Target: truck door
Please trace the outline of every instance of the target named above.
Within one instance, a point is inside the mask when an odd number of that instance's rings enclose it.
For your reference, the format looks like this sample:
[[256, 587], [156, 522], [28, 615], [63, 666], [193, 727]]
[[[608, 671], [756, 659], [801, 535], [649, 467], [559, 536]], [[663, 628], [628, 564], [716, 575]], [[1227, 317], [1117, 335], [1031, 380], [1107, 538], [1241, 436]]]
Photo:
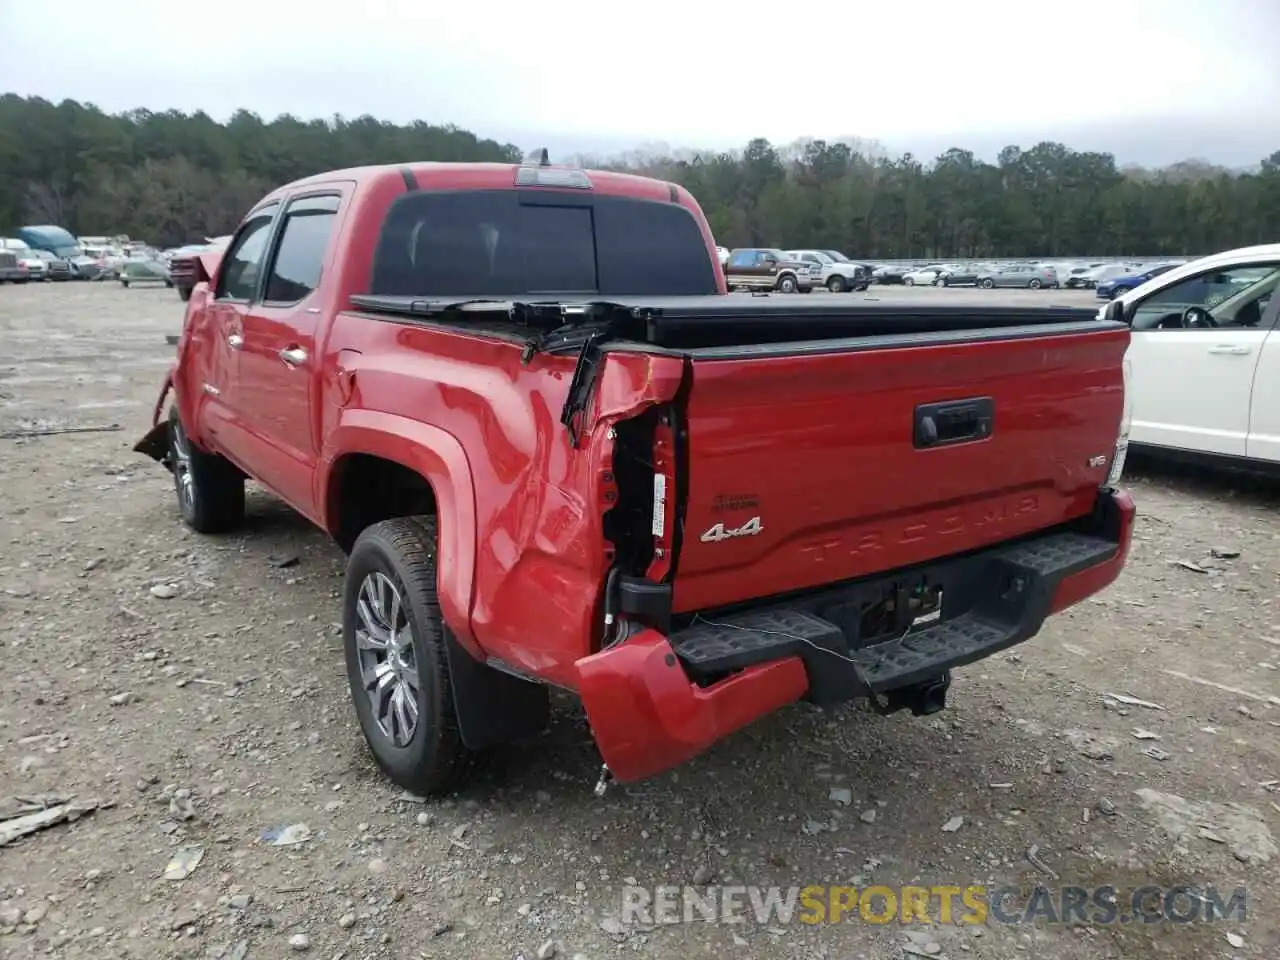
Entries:
[[347, 185], [337, 184], [316, 188], [290, 198], [282, 212], [266, 262], [260, 297], [247, 308], [244, 318], [244, 345], [241, 355], [239, 400], [249, 448], [248, 456], [262, 482], [305, 515], [315, 518], [313, 479], [319, 445], [317, 433], [318, 395], [322, 365], [317, 335], [325, 313], [340, 306], [329, 302], [320, 282], [332, 255], [332, 239]]
[[1260, 348], [1260, 354], [1253, 380], [1248, 438], [1246, 448], [1248, 458], [1280, 464], [1280, 292], [1272, 292], [1262, 325], [1269, 331]]
[[195, 399], [201, 411], [198, 418], [203, 429], [209, 431], [218, 450], [240, 463], [246, 447], [243, 441], [245, 427], [238, 398], [240, 363], [244, 342], [244, 320], [249, 304], [254, 300], [272, 226], [280, 204], [272, 202], [253, 212], [244, 220], [231, 242], [218, 267], [209, 301], [194, 319], [192, 334], [197, 346], [192, 356], [209, 358], [207, 367], [199, 371], [201, 382], [193, 385], [203, 395]]
[[[1261, 350], [1268, 333], [1263, 324], [1264, 305], [1280, 275], [1280, 263], [1271, 261], [1206, 271], [1156, 290], [1131, 304], [1133, 334], [1127, 356], [1131, 365], [1133, 404], [1131, 442], [1211, 454], [1246, 457], [1250, 426], [1251, 393], [1255, 388]], [[1268, 306], [1266, 320], [1274, 321]]]

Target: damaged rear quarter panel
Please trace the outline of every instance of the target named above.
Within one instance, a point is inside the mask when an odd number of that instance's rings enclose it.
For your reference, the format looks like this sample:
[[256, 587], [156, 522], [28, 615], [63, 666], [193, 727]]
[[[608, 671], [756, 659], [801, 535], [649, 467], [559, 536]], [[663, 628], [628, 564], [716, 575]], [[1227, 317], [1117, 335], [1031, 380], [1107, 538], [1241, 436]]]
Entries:
[[[471, 595], [469, 632], [488, 656], [562, 686], [576, 685], [575, 661], [589, 654], [599, 630], [598, 607], [608, 564], [603, 528], [603, 475], [613, 469], [609, 425], [675, 395], [684, 368], [681, 359], [630, 352], [609, 353], [596, 385], [578, 448], [573, 448], [560, 416], [577, 358], [535, 353], [528, 366], [521, 365], [521, 343], [422, 324], [396, 322], [343, 313], [336, 319], [329, 349], [359, 349], [351, 406], [422, 421], [455, 438], [465, 452], [475, 492], [474, 529], [460, 534], [475, 539], [475, 568], [454, 574], [471, 580], [470, 588], [442, 583], [442, 589]], [[442, 525], [463, 518], [441, 517]], [[327, 415], [341, 421], [341, 409]]]

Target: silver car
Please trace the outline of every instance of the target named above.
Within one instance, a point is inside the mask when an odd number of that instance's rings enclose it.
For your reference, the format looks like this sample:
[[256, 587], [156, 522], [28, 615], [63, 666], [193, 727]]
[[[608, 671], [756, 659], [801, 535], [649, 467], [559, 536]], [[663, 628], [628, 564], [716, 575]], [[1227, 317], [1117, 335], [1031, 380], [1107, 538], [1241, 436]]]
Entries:
[[1059, 279], [1053, 267], [1043, 265], [1013, 264], [983, 271], [977, 278], [977, 286], [989, 289], [994, 287], [1045, 288], [1059, 288]]

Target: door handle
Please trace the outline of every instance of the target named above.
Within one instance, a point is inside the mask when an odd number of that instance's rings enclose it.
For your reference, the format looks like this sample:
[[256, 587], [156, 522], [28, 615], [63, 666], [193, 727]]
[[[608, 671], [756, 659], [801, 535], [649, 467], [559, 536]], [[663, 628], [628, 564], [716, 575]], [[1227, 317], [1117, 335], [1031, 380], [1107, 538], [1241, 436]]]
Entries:
[[244, 342], [242, 334], [232, 333], [227, 338], [227, 342], [230, 347], [234, 349], [240, 349]]
[[1243, 356], [1251, 353], [1251, 348], [1243, 346], [1225, 345], [1218, 345], [1209, 348], [1208, 353], [1216, 355], [1236, 355]]
[[297, 367], [304, 363], [307, 359], [307, 355], [306, 351], [298, 347], [283, 348], [279, 351], [279, 355], [283, 362], [290, 366]]

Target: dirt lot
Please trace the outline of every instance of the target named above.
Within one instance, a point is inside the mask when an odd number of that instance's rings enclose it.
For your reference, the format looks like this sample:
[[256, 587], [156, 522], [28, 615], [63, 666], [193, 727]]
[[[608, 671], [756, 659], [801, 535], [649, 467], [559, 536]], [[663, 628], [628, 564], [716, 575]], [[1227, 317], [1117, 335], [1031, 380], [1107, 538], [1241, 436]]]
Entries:
[[[182, 315], [174, 292], [83, 284], [0, 288], [0, 434], [49, 426], [122, 426], [120, 431], [0, 440], [0, 800], [57, 793], [104, 806], [0, 848], [0, 955], [13, 958], [318, 957], [470, 958], [745, 957], [843, 960], [914, 955], [954, 958], [1280, 957], [1276, 888], [1280, 859], [1272, 834], [1280, 825], [1280, 486], [1149, 469], [1130, 478], [1141, 512], [1132, 564], [1117, 586], [1050, 623], [1034, 641], [959, 673], [946, 711], [928, 719], [789, 708], [668, 776], [594, 797], [598, 762], [576, 705], [560, 702], [548, 736], [497, 756], [466, 795], [427, 804], [403, 797], [373, 770], [350, 710], [336, 623], [342, 556], [326, 539], [259, 492], [251, 495], [251, 529], [230, 539], [199, 538], [180, 526], [167, 473], [128, 448], [143, 430]], [[1248, 886], [1247, 919], [1198, 924], [958, 925], [739, 923], [620, 924], [623, 884], [1086, 886]], [[889, 290], [884, 296], [1090, 302], [1088, 294]], [[263, 832], [305, 823], [303, 842], [273, 846]], [[1106, 694], [1130, 695], [1159, 706], [1125, 705]]]

